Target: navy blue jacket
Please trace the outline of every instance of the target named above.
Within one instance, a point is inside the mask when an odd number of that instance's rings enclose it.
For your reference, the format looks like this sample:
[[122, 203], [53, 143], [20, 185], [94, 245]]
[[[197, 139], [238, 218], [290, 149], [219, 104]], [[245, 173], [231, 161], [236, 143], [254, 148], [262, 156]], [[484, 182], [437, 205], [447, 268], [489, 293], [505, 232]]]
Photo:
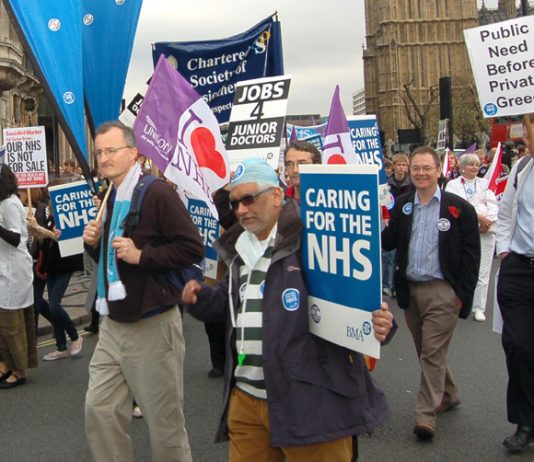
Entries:
[[[312, 444], [333, 440], [346, 436], [371, 432], [385, 420], [389, 413], [385, 397], [369, 373], [362, 355], [318, 338], [308, 331], [308, 294], [301, 265], [300, 250], [300, 235], [302, 227], [296, 202], [287, 198], [279, 220], [272, 261], [266, 275], [263, 305], [263, 366], [267, 393], [272, 445], [278, 447]], [[234, 374], [236, 363], [235, 333], [230, 320], [228, 297], [228, 284], [230, 284], [234, 307], [238, 308], [238, 284], [239, 264], [236, 257], [235, 242], [244, 229], [237, 223], [221, 236], [218, 242], [219, 254], [231, 269], [224, 279], [214, 288], [206, 286], [199, 294], [197, 305], [186, 305], [187, 310], [202, 321], [227, 322], [224, 406], [216, 441], [227, 440], [227, 412], [230, 393], [235, 383]], [[289, 287], [300, 291], [300, 303], [298, 309], [291, 311], [284, 309], [282, 302], [282, 292]]]

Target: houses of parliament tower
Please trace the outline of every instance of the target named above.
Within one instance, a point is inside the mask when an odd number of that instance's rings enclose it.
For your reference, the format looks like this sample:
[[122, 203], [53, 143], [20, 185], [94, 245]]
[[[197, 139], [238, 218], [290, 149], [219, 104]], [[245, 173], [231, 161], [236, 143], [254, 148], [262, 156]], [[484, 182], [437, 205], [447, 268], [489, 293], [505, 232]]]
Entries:
[[397, 129], [414, 128], [413, 118], [420, 120], [423, 113], [427, 139], [420, 142], [436, 139], [439, 114], [439, 93], [437, 89], [440, 77], [451, 77], [454, 110], [463, 104], [473, 109], [477, 104], [471, 68], [463, 34], [463, 30], [485, 24], [513, 18], [517, 16], [516, 0], [499, 0], [497, 9], [489, 10], [483, 2], [479, 11], [476, 0], [365, 0], [366, 28], [366, 45], [363, 53], [366, 103], [367, 113], [377, 115], [381, 129], [385, 132], [385, 139], [396, 141]]

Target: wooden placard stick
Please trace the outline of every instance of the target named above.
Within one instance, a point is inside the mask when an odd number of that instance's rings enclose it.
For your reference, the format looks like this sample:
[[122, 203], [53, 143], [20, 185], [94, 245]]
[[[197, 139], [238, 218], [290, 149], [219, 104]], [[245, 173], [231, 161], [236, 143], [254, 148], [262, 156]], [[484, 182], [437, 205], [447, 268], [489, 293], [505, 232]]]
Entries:
[[112, 184], [110, 184], [102, 201], [99, 209], [97, 215], [96, 220], [97, 224], [100, 220], [101, 222], [103, 212], [105, 208], [111, 192], [112, 188], [113, 188]]

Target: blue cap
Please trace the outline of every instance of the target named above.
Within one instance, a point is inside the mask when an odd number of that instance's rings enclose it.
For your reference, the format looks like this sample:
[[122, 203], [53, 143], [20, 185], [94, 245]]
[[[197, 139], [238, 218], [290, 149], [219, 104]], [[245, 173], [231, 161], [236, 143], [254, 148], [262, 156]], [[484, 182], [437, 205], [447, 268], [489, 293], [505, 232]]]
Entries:
[[279, 186], [279, 181], [276, 173], [272, 167], [264, 160], [257, 158], [247, 158], [238, 165], [235, 171], [234, 177], [231, 182], [231, 188], [232, 188], [240, 184], [249, 183], [255, 183], [273, 186]]

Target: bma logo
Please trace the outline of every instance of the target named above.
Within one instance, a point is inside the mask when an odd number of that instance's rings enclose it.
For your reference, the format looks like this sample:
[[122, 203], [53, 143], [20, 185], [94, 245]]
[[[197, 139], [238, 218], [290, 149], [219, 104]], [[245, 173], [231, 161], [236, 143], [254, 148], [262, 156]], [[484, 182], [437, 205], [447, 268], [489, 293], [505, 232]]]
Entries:
[[489, 116], [494, 116], [496, 113], [497, 115], [498, 110], [497, 106], [493, 103], [487, 103], [484, 107], [484, 112]]
[[76, 98], [73, 92], [68, 91], [64, 93], [63, 98], [64, 102], [69, 105], [74, 103]]
[[351, 326], [346, 325], [346, 336], [361, 342], [364, 342], [364, 336], [370, 335], [372, 331], [372, 327], [370, 322], [364, 321], [362, 325], [361, 329], [357, 327]]
[[321, 320], [321, 311], [319, 307], [315, 304], [313, 304], [310, 308], [310, 314], [314, 322], [318, 324]]
[[94, 23], [94, 18], [92, 14], [87, 14], [83, 16], [83, 24], [87, 26], [88, 26]]

